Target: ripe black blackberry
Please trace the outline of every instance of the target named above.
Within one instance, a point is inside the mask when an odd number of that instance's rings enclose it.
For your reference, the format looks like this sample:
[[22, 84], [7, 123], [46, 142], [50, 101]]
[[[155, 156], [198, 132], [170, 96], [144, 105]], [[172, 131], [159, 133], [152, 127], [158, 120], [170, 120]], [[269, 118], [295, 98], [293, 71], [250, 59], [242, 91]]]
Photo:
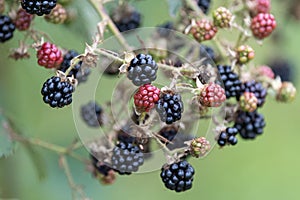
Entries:
[[[88, 76], [90, 73], [90, 69], [88, 68], [83, 69], [83, 71], [81, 67], [82, 63], [81, 60], [79, 63], [75, 65], [73, 69], [72, 69], [68, 75], [70, 78], [73, 74], [74, 78], [76, 78], [79, 84], [86, 81]], [[79, 55], [75, 50], [69, 50], [65, 55], [64, 54], [63, 61], [59, 69], [60, 70], [64, 72], [69, 68], [71, 64], [71, 60], [75, 57]]]
[[234, 127], [227, 127], [226, 130], [222, 131], [217, 139], [217, 142], [221, 147], [227, 145], [225, 144], [236, 145], [238, 141], [236, 137], [235, 137], [238, 133], [238, 129]]
[[118, 7], [112, 15], [112, 17], [111, 15], [113, 21], [121, 33], [122, 32], [123, 32], [134, 29], [139, 27], [141, 23], [141, 14], [136, 10], [134, 8], [127, 5], [123, 5], [123, 6]]
[[275, 75], [275, 76], [279, 76], [283, 82], [294, 82], [295, 67], [289, 60], [283, 59], [274, 59], [269, 65], [273, 71]]
[[167, 93], [163, 93], [160, 98], [158, 102], [157, 101], [156, 110], [160, 117], [161, 121], [165, 122], [167, 124], [172, 124], [172, 123], [181, 119], [181, 115], [184, 109], [182, 100], [181, 99], [181, 95], [179, 94]]
[[45, 14], [50, 14], [51, 10], [56, 6], [57, 0], [21, 0], [21, 5], [24, 10], [28, 13], [31, 14], [35, 14], [39, 16], [41, 16]]
[[5, 15], [0, 15], [0, 42], [3, 43], [12, 38], [13, 37], [13, 33], [15, 30], [15, 26], [12, 21], [10, 17]]
[[158, 67], [157, 66], [156, 62], [153, 60], [151, 55], [139, 54], [135, 57], [135, 58], [131, 60], [130, 64], [127, 70], [128, 71], [127, 76], [130, 79], [134, 85], [139, 86], [149, 83], [150, 83], [156, 79], [156, 75]]
[[211, 2], [211, 0], [196, 0], [197, 2], [197, 4], [201, 10], [202, 10], [204, 14], [207, 14], [209, 10]]
[[258, 111], [250, 112], [252, 113], [242, 111], [238, 111], [234, 126], [238, 131], [241, 137], [245, 139], [254, 139], [257, 135], [261, 135], [263, 132], [263, 128], [264, 128], [266, 124], [265, 123], [264, 116], [258, 113], [256, 112]]
[[126, 143], [120, 142], [114, 147], [113, 152], [111, 159], [112, 168], [121, 175], [125, 175], [123, 174], [129, 175], [133, 172], [139, 171], [138, 170], [138, 169], [144, 162], [144, 156], [142, 152], [140, 152], [139, 148], [131, 143]]
[[237, 74], [232, 71], [231, 66], [225, 65], [219, 65], [217, 66], [220, 76], [220, 77], [223, 82], [225, 89], [226, 98], [235, 97], [239, 95], [240, 94], [242, 85]]
[[92, 101], [87, 104], [82, 106], [81, 109], [81, 116], [84, 121], [88, 126], [93, 127], [98, 127], [102, 125], [103, 125], [103, 111], [101, 107], [96, 102], [92, 102]]
[[257, 102], [257, 107], [262, 107], [265, 102], [265, 99], [267, 95], [267, 91], [260, 82], [256, 82], [255, 80], [251, 80], [251, 81], [246, 82], [241, 85], [241, 90], [240, 92], [237, 96], [237, 100], [239, 100], [240, 96], [245, 92], [249, 92], [254, 93], [258, 101]]
[[43, 96], [43, 101], [47, 104], [54, 108], [54, 107], [58, 107], [60, 108], [65, 106], [71, 104], [72, 100], [72, 94], [74, 91], [74, 89], [73, 85], [68, 82], [64, 81], [59, 77], [54, 76], [50, 78], [43, 84], [43, 86], [41, 92]]
[[188, 190], [192, 188], [193, 177], [195, 173], [194, 168], [186, 161], [179, 161], [179, 162], [168, 165], [162, 167], [161, 171], [160, 176], [165, 185], [165, 187], [171, 190], [175, 190], [177, 192], [182, 192]]

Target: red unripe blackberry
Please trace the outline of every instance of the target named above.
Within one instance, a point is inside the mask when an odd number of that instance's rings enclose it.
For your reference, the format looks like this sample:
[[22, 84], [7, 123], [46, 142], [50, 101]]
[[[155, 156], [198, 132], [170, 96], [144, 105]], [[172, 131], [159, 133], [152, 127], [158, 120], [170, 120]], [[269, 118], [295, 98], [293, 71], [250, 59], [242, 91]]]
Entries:
[[34, 17], [34, 15], [28, 14], [24, 9], [20, 8], [17, 12], [16, 19], [15, 17], [14, 23], [17, 29], [20, 31], [28, 30]]
[[199, 96], [199, 101], [201, 105], [209, 107], [219, 107], [226, 99], [225, 90], [219, 85], [215, 83], [208, 83], [210, 84], [205, 84]]
[[144, 156], [142, 152], [140, 152], [139, 148], [131, 143], [125, 143], [121, 142], [115, 146], [113, 150], [113, 153], [111, 159], [112, 168], [121, 175], [125, 175], [123, 174], [129, 175], [133, 172], [137, 172], [139, 167], [144, 163]]
[[3, 43], [9, 40], [13, 37], [13, 33], [15, 30], [15, 26], [12, 21], [10, 17], [5, 15], [0, 15], [0, 42]]
[[55, 107], [61, 108], [72, 103], [72, 93], [73, 93], [75, 89], [74, 89], [73, 85], [66, 81], [64, 81], [59, 77], [54, 76], [50, 78], [43, 84], [42, 90], [41, 88], [41, 93], [43, 96], [43, 101], [47, 104], [54, 108]]
[[175, 94], [171, 92], [169, 93], [165, 93], [161, 94], [159, 101], [157, 102], [156, 109], [160, 117], [161, 121], [165, 122], [167, 124], [172, 124], [172, 123], [181, 119], [181, 115], [183, 111], [183, 103], [181, 99], [181, 95], [179, 94]]
[[40, 48], [37, 52], [38, 64], [47, 68], [57, 68], [63, 61], [62, 52], [55, 45], [48, 42], [45, 42]]
[[177, 192], [182, 192], [188, 190], [192, 188], [193, 177], [195, 173], [195, 171], [193, 167], [186, 161], [180, 161], [170, 165], [166, 165], [162, 167], [161, 171], [160, 176], [165, 185], [165, 187], [171, 190], [175, 190]]
[[128, 79], [130, 79], [134, 85], [139, 86], [149, 83], [150, 83], [156, 79], [156, 75], [158, 67], [157, 66], [156, 62], [153, 60], [151, 55], [139, 54], [134, 58], [132, 59], [129, 66], [127, 70], [127, 75]]
[[213, 25], [213, 23], [206, 19], [202, 19], [195, 22], [195, 24], [192, 24], [192, 26], [189, 32], [193, 35], [193, 36], [198, 42], [202, 42], [207, 40], [211, 40], [214, 37], [218, 30], [216, 26]]
[[271, 5], [271, 4], [270, 0], [256, 0], [257, 5], [256, 6], [257, 13], [269, 13]]
[[273, 79], [275, 78], [275, 75], [272, 69], [268, 66], [260, 66], [258, 69], [258, 73], [259, 75], [267, 77]]
[[140, 112], [149, 112], [155, 105], [155, 104], [159, 99], [160, 94], [160, 90], [154, 86], [150, 84], [146, 84], [144, 85], [139, 87], [138, 91], [135, 93], [134, 98], [134, 103], [136, 107], [136, 109]]
[[51, 10], [56, 6], [57, 0], [21, 0], [21, 5], [22, 7], [27, 13], [31, 14], [35, 14], [39, 16], [41, 16], [45, 14], [50, 14]]
[[259, 39], [263, 39], [267, 37], [273, 32], [277, 25], [275, 19], [273, 15], [268, 13], [259, 13], [259, 14], [255, 16], [252, 20], [251, 25], [251, 29], [254, 36]]
[[264, 116], [260, 114], [256, 111], [249, 113], [251, 112], [238, 111], [234, 126], [238, 131], [241, 137], [245, 139], [254, 139], [257, 135], [261, 135], [263, 132], [263, 128], [264, 128], [266, 124], [265, 123]]

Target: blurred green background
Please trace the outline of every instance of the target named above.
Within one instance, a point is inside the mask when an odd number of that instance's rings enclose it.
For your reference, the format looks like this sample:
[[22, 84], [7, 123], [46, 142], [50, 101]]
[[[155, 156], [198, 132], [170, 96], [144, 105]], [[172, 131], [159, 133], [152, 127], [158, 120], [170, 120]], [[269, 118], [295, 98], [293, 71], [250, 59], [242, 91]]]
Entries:
[[[83, 186], [88, 196], [93, 199], [183, 199], [219, 199], [242, 200], [265, 199], [280, 200], [284, 199], [295, 200], [300, 199], [300, 194], [298, 190], [300, 185], [300, 158], [299, 154], [300, 126], [298, 119], [300, 107], [298, 94], [296, 101], [289, 105], [278, 103], [269, 98], [261, 112], [265, 115], [267, 125], [263, 135], [252, 141], [246, 141], [240, 140], [237, 146], [221, 149], [216, 148], [203, 160], [191, 160], [196, 172], [193, 189], [184, 193], [177, 194], [164, 188], [159, 175], [159, 171], [143, 174], [128, 176], [119, 176], [115, 184], [111, 186], [100, 185], [85, 168], [82, 164], [72, 158], [68, 159], [75, 182]], [[72, 107], [61, 109], [51, 109], [42, 102], [40, 90], [42, 84], [52, 73], [37, 65], [35, 56], [28, 60], [16, 61], [7, 58], [9, 48], [17, 47], [18, 39], [22, 38], [21, 34], [16, 32], [15, 39], [0, 45], [0, 105], [13, 120], [23, 134], [41, 139], [65, 146], [69, 145], [77, 135], [73, 120]], [[62, 199], [71, 199], [71, 192], [66, 178], [58, 163], [58, 158], [56, 154], [40, 148], [36, 148], [45, 161], [46, 178], [40, 180], [32, 161], [23, 147], [19, 145], [14, 155], [8, 158], [0, 160], [0, 198], [6, 199], [11, 198], [26, 200], [41, 199], [45, 200]], [[282, 57], [288, 59], [297, 66], [300, 62], [299, 50], [300, 40], [300, 22], [287, 17], [288, 1], [272, 0], [272, 12], [276, 17], [278, 23], [277, 34], [281, 41], [268, 38], [262, 47], [254, 43], [253, 47], [256, 51], [255, 63], [262, 64], [267, 62], [274, 57]], [[36, 27], [46, 32], [52, 36], [53, 41], [61, 46], [82, 52], [86, 41], [89, 41], [95, 30], [95, 25], [99, 18], [86, 1], [74, 0], [80, 16], [76, 22], [70, 26], [56, 25], [49, 24], [41, 18], [36, 17], [35, 21]], [[143, 0], [134, 3], [135, 7], [143, 13], [143, 26], [154, 26], [161, 24], [169, 19], [167, 3], [161, 0]], [[220, 1], [215, 0], [213, 6], [215, 8], [230, 0]], [[295, 77], [300, 77], [298, 68], [295, 72]], [[101, 96], [97, 100], [102, 103], [104, 100]], [[87, 156], [87, 152], [81, 151], [82, 155]], [[82, 26], [86, 27], [87, 31], [82, 31]], [[296, 81], [298, 89], [300, 83]]]

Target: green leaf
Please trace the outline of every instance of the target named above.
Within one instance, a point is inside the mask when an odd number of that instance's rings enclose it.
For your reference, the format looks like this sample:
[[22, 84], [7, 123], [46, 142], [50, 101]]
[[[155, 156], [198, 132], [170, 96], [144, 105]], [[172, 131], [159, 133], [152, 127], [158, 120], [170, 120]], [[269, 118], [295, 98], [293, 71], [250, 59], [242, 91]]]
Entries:
[[10, 136], [9, 135], [8, 128], [10, 128], [10, 126], [9, 122], [4, 116], [2, 112], [0, 110], [0, 158], [5, 157], [7, 157], [14, 153], [15, 146], [15, 142], [11, 140]]
[[168, 0], [169, 8], [169, 13], [171, 17], [175, 17], [179, 12], [182, 7], [182, 0]]

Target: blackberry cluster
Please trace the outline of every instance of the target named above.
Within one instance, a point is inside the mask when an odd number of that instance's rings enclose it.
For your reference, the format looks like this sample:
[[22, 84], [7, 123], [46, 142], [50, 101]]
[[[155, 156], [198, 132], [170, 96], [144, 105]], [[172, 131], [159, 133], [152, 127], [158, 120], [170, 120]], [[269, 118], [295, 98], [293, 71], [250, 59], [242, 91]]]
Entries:
[[129, 175], [133, 172], [139, 171], [138, 170], [138, 169], [144, 162], [144, 156], [142, 152], [140, 152], [139, 148], [131, 143], [125, 143], [121, 142], [115, 146], [113, 150], [113, 154], [111, 158], [111, 160], [112, 168], [121, 175], [125, 175], [123, 174]]
[[13, 37], [13, 33], [15, 30], [15, 26], [12, 21], [11, 18], [5, 15], [0, 15], [0, 42], [3, 43], [12, 38]]
[[118, 28], [120, 32], [124, 32], [130, 30], [135, 29], [139, 27], [141, 23], [141, 14], [135, 10], [132, 10], [134, 11], [128, 13], [119, 20], [115, 21], [114, 22], [117, 27]]
[[237, 117], [235, 121], [234, 127], [237, 128], [238, 131], [241, 137], [245, 139], [254, 139], [257, 135], [261, 135], [263, 132], [263, 128], [264, 128], [266, 124], [265, 123], [264, 116], [260, 114], [256, 111], [249, 113], [250, 112], [239, 111]]
[[254, 93], [258, 101], [257, 102], [257, 107], [262, 107], [265, 102], [265, 99], [267, 95], [267, 91], [260, 82], [256, 82], [255, 80], [250, 80], [252, 81], [246, 82], [243, 84], [242, 84], [240, 93], [237, 96], [237, 100], [239, 100], [241, 95], [245, 92], [249, 92]]
[[234, 127], [229, 127], [227, 128], [226, 129], [226, 130], [221, 132], [217, 140], [217, 143], [222, 147], [226, 145], [226, 144], [235, 145], [236, 145], [238, 141], [236, 137], [236, 136], [238, 133], [238, 129]]
[[232, 71], [231, 66], [225, 65], [219, 65], [217, 66], [220, 76], [220, 77], [223, 82], [225, 89], [226, 98], [235, 97], [240, 94], [242, 85], [237, 74]]
[[211, 0], [197, 0], [197, 4], [201, 10], [202, 10], [204, 14], [207, 14], [209, 10], [211, 2]]
[[139, 86], [149, 83], [150, 83], [156, 79], [156, 75], [158, 67], [157, 66], [156, 62], [153, 60], [151, 55], [139, 54], [133, 59], [132, 59], [128, 68], [128, 70], [127, 77], [132, 81], [134, 85]]
[[161, 97], [157, 103], [156, 107], [156, 111], [157, 111], [160, 117], [161, 121], [165, 122], [167, 124], [172, 124], [172, 123], [181, 119], [181, 113], [183, 112], [184, 106], [183, 108], [183, 103], [181, 99], [181, 95], [180, 94], [164, 93]]
[[163, 166], [161, 170], [160, 176], [165, 185], [165, 187], [171, 190], [175, 190], [177, 192], [182, 192], [188, 190], [192, 188], [193, 177], [195, 173], [194, 168], [186, 161], [179, 161], [179, 162], [171, 164], [172, 165]]
[[81, 109], [81, 116], [84, 121], [88, 126], [93, 127], [98, 127], [104, 124], [103, 123], [102, 117], [103, 111], [101, 107], [95, 102], [90, 102], [87, 104], [82, 106]]
[[294, 82], [294, 76], [295, 67], [290, 61], [283, 59], [276, 59], [269, 64], [269, 65], [273, 71], [275, 75], [275, 76], [279, 76], [283, 82]]
[[[75, 65], [73, 69], [72, 69], [68, 75], [69, 76], [71, 77], [72, 75], [77, 79], [78, 83], [81, 83], [86, 81], [89, 74], [90, 74], [90, 70], [89, 68], [85, 68], [84, 71], [81, 67], [82, 63], [81, 60], [79, 63]], [[61, 65], [59, 70], [63, 71], [64, 72], [69, 68], [71, 64], [71, 60], [75, 57], [79, 55], [75, 50], [70, 50], [64, 55], [62, 64]]]
[[99, 162], [97, 158], [96, 158], [92, 155], [90, 155], [92, 161], [92, 165], [93, 165], [97, 172], [97, 173], [101, 174], [105, 176], [108, 176], [110, 170], [112, 170], [112, 168], [107, 165], [107, 164]]
[[21, 5], [24, 10], [28, 13], [31, 14], [35, 14], [39, 16], [41, 16], [45, 14], [50, 14], [51, 10], [56, 6], [57, 0], [21, 0]]
[[[178, 128], [174, 126], [166, 126], [164, 127], [157, 133], [161, 136], [169, 141], [173, 141], [173, 140], [178, 132]], [[168, 142], [161, 140], [162, 142], [166, 142], [168, 145]]]
[[60, 108], [65, 106], [71, 104], [72, 100], [72, 94], [74, 91], [74, 87], [69, 83], [64, 81], [59, 77], [54, 76], [50, 78], [43, 84], [43, 86], [41, 92], [43, 96], [43, 101], [47, 104], [54, 108], [54, 107], [58, 107]]

